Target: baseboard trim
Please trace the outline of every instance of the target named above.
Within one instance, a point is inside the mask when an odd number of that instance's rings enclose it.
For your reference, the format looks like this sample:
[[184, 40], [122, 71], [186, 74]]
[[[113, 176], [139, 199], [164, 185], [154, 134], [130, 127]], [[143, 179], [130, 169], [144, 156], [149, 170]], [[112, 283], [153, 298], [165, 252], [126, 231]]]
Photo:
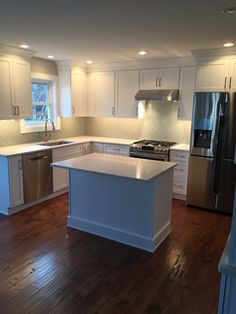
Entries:
[[1, 213], [7, 215], [11, 215], [26, 209], [30, 207], [38, 204], [48, 200], [56, 197], [67, 192], [68, 192], [68, 188], [64, 188], [64, 189], [54, 192], [54, 193], [47, 196], [36, 201], [21, 205], [16, 207], [8, 208], [7, 212], [0, 212]]
[[106, 225], [91, 221], [75, 217], [68, 216], [68, 226], [76, 229], [90, 233], [116, 241], [125, 244], [147, 251], [152, 253], [163, 241], [167, 237], [170, 232], [170, 225], [169, 221], [158, 233], [156, 233], [153, 239], [144, 236], [119, 229]]

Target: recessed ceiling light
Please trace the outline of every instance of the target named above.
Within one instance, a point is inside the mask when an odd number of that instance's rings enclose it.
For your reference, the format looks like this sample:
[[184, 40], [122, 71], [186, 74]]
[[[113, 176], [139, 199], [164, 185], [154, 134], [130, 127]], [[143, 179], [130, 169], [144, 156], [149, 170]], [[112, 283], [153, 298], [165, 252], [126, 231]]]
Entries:
[[226, 47], [230, 47], [234, 46], [234, 43], [230, 42], [226, 43], [222, 46]]
[[227, 14], [231, 14], [236, 13], [236, 7], [226, 7], [228, 8], [224, 8], [222, 11], [222, 13]]
[[142, 50], [137, 53], [140, 55], [146, 55], [148, 53]]
[[92, 61], [91, 60], [87, 60], [86, 63], [88, 64], [92, 64]]
[[48, 58], [50, 59], [54, 59], [54, 56], [53, 55], [49, 55]]
[[25, 49], [29, 48], [29, 45], [23, 44], [21, 45], [20, 46], [20, 47]]

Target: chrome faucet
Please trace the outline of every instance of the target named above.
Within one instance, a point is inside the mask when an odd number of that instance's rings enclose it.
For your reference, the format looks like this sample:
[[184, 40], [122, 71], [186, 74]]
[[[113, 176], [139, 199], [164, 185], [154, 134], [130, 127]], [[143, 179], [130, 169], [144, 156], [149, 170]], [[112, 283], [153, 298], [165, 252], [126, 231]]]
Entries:
[[48, 134], [47, 125], [48, 122], [50, 121], [52, 125], [52, 130], [55, 130], [55, 126], [52, 120], [51, 119], [47, 119], [45, 122], [44, 138], [44, 141], [47, 142], [50, 138], [50, 134]]

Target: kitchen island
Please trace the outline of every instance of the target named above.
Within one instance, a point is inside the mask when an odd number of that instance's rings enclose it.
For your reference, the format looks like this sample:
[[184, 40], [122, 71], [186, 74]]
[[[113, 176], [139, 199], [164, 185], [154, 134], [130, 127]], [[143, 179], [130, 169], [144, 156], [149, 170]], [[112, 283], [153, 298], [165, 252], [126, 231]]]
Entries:
[[69, 170], [69, 189], [70, 205], [68, 219], [68, 226], [98, 235], [148, 251], [153, 252], [167, 236], [170, 232], [170, 222], [172, 199], [173, 170], [175, 163], [150, 160], [118, 156], [94, 153], [80, 157], [52, 163], [53, 167], [65, 168]]

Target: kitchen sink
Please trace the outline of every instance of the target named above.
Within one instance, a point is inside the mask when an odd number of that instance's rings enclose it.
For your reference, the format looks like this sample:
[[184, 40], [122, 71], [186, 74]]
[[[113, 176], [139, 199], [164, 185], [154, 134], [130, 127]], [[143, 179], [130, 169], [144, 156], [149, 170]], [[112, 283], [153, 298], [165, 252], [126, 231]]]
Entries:
[[67, 141], [57, 141], [53, 142], [46, 142], [38, 144], [36, 145], [45, 146], [55, 146], [69, 144], [73, 143], [75, 142]]

